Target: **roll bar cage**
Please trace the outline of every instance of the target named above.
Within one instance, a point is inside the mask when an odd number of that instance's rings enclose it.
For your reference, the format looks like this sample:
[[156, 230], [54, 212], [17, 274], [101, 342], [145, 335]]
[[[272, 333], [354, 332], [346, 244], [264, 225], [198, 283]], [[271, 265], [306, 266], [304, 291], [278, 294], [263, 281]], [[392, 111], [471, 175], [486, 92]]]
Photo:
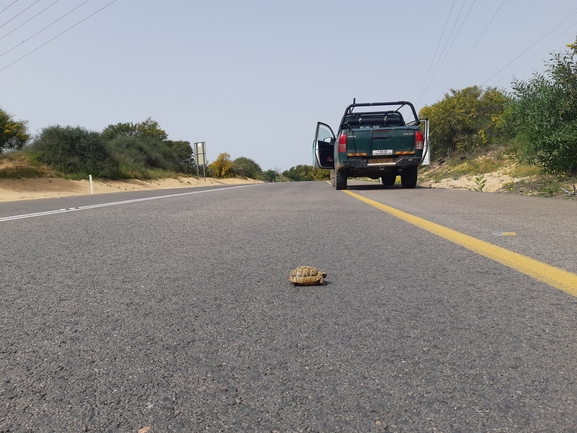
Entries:
[[414, 117], [414, 121], [409, 123], [415, 125], [419, 125], [420, 121], [416, 111], [412, 103], [407, 101], [383, 102], [356, 103], [356, 99], [353, 99], [353, 103], [349, 105], [346, 109], [344, 114], [341, 120], [341, 126], [346, 122], [346, 117], [352, 114], [354, 109], [358, 107], [373, 107], [384, 106], [382, 107], [391, 106], [398, 106], [393, 112], [399, 112], [404, 107], [408, 106], [410, 109]]

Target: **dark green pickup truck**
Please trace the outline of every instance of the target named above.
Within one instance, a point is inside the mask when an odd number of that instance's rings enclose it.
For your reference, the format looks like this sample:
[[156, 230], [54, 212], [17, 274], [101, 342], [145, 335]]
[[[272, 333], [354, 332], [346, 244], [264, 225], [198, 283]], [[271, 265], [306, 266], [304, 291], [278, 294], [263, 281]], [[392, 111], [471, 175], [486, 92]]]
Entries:
[[337, 190], [346, 189], [348, 177], [366, 177], [374, 179], [381, 178], [383, 185], [393, 185], [399, 174], [403, 188], [414, 188], [417, 182], [418, 168], [428, 157], [428, 121], [419, 119], [414, 107], [410, 102], [404, 101], [392, 102], [358, 103], [354, 102], [346, 108], [336, 136], [328, 124], [318, 121], [313, 146], [313, 164], [315, 168], [331, 169], [331, 181]]

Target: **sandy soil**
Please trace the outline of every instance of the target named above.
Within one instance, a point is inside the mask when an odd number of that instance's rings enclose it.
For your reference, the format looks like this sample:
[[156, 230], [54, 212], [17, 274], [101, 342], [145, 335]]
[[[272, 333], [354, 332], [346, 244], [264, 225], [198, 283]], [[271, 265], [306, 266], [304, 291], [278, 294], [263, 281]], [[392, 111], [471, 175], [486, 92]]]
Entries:
[[[48, 198], [67, 197], [91, 194], [90, 184], [88, 180], [75, 181], [55, 178], [15, 179], [7, 178], [0, 178], [0, 202]], [[93, 181], [93, 188], [94, 194], [101, 194], [132, 191], [198, 187], [201, 186], [230, 185], [259, 183], [261, 182], [249, 179], [222, 179], [206, 178], [206, 182], [203, 178], [189, 177], [183, 177], [176, 179], [166, 179], [146, 181], [135, 180], [121, 181]]]
[[[479, 187], [476, 181], [476, 176], [469, 175], [465, 176], [462, 176], [456, 179], [448, 178], [437, 181], [430, 181], [432, 180], [423, 181], [419, 180], [418, 185], [422, 187], [453, 189], [474, 190]], [[517, 182], [525, 178], [514, 178], [509, 175], [505, 174], [505, 169], [491, 173], [484, 174], [482, 179], [486, 182], [482, 190], [484, 192], [496, 192], [503, 189], [505, 184], [512, 182]]]
[[[85, 195], [91, 194], [90, 185], [88, 180], [75, 181], [55, 178], [16, 179], [0, 178], [0, 202], [46, 198], [52, 198]], [[132, 180], [124, 181], [93, 181], [94, 194], [100, 194], [144, 190], [153, 190], [196, 187], [211, 185], [230, 185], [260, 183], [261, 182], [249, 179], [220, 179], [208, 178], [199, 180], [195, 177], [184, 177], [176, 179], [165, 179], [149, 181]], [[457, 179], [445, 179], [436, 182], [419, 180], [418, 185], [422, 187], [453, 189], [474, 189], [476, 185], [474, 176], [464, 176]], [[488, 192], [498, 191], [505, 183], [512, 180], [509, 176], [497, 173], [493, 173], [485, 176], [486, 184], [483, 191]]]
[[[46, 178], [22, 179], [0, 178], [0, 202], [46, 198], [52, 198], [85, 195], [91, 194], [90, 185], [88, 180], [73, 181], [60, 178]], [[144, 190], [153, 190], [196, 187], [211, 185], [230, 185], [259, 183], [261, 182], [249, 179], [221, 179], [207, 178], [206, 181], [201, 177], [199, 181], [196, 177], [183, 177], [176, 179], [166, 179], [147, 181], [134, 180], [122, 181], [93, 181], [93, 188], [94, 194], [100, 194]], [[475, 176], [463, 176], [457, 179], [444, 179], [436, 182], [419, 180], [418, 185], [422, 187], [453, 189], [473, 189], [477, 186], [475, 182]], [[483, 192], [494, 192], [500, 190], [504, 183], [512, 181], [511, 177], [501, 173], [492, 173], [485, 176], [486, 182]]]

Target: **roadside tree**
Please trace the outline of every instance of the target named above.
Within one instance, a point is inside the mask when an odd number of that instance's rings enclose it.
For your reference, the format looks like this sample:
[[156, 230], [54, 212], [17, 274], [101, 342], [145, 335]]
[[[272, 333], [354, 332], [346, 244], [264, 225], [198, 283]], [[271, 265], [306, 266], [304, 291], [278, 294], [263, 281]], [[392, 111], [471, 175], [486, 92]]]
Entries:
[[177, 172], [186, 172], [186, 167], [183, 166], [182, 160], [172, 148], [165, 142], [149, 138], [123, 137], [118, 137], [114, 139], [106, 142], [106, 146], [110, 153], [119, 164], [122, 171], [123, 177], [132, 178], [147, 178], [151, 175], [150, 170], [161, 170]]
[[325, 169], [316, 169], [309, 165], [298, 165], [294, 167], [292, 167], [288, 170], [286, 170], [282, 173], [285, 177], [294, 181], [305, 181], [324, 180], [328, 180], [330, 176], [330, 171]]
[[209, 175], [218, 178], [229, 178], [234, 177], [233, 165], [233, 161], [230, 159], [230, 155], [227, 153], [222, 153], [218, 155], [217, 159], [208, 165]]
[[0, 153], [4, 151], [21, 149], [30, 140], [30, 136], [27, 131], [27, 122], [14, 120], [14, 118], [7, 112], [1, 109], [0, 110]]
[[274, 182], [278, 174], [277, 173], [275, 170], [270, 169], [265, 172], [264, 173], [264, 180], [267, 182]]
[[241, 176], [253, 179], [262, 179], [263, 173], [261, 168], [254, 160], [244, 157], [239, 157], [233, 161], [233, 170], [235, 174]]
[[110, 154], [100, 133], [89, 131], [80, 127], [64, 127], [56, 125], [44, 128], [34, 140], [30, 149], [39, 161], [67, 174], [82, 178], [90, 174], [96, 177], [111, 178], [117, 178], [119, 174], [118, 164]]
[[136, 125], [137, 132], [139, 137], [144, 137], [164, 141], [168, 139], [168, 133], [161, 128], [158, 122], [149, 117], [145, 120], [137, 124]]
[[110, 141], [118, 137], [137, 137], [137, 132], [135, 124], [131, 123], [116, 123], [118, 124], [106, 126], [103, 130], [102, 135], [105, 140]]
[[119, 123], [105, 127], [102, 132], [104, 138], [109, 141], [118, 137], [127, 137], [148, 138], [163, 141], [168, 139], [168, 134], [160, 126], [158, 122], [149, 117], [144, 121], [137, 123]]
[[178, 141], [166, 140], [165, 142], [166, 146], [174, 152], [182, 167], [182, 171], [186, 173], [192, 173], [195, 168], [195, 164], [194, 153], [190, 142], [186, 141]]
[[513, 103], [511, 107], [511, 115], [508, 121], [509, 128], [515, 131], [519, 147], [519, 155], [521, 162], [540, 165], [548, 172], [577, 173], [577, 40], [575, 44], [570, 44], [565, 52], [556, 54], [546, 63], [547, 67], [544, 74], [536, 73], [527, 81], [515, 80], [512, 84]]
[[505, 118], [506, 108], [511, 99], [505, 93], [495, 88], [488, 88], [484, 90], [477, 85], [460, 90], [451, 90], [441, 101], [429, 106], [425, 106], [420, 110], [419, 117], [430, 119], [430, 140], [432, 144], [432, 157], [438, 157], [445, 156], [455, 151], [468, 152], [493, 144], [495, 140], [499, 138], [502, 133], [501, 127]]

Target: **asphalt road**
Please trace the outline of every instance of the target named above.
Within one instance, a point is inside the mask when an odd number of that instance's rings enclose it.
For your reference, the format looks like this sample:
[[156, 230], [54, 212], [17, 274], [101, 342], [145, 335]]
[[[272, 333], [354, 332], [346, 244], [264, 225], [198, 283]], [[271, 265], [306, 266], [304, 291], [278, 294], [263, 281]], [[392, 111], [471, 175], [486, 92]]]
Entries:
[[[407, 223], [318, 181], [226, 188], [98, 196], [1, 204], [0, 209], [0, 432], [201, 432], [577, 432], [577, 298]], [[382, 188], [374, 184], [349, 182], [353, 192], [577, 274], [577, 202], [482, 193], [419, 189]], [[305, 263], [328, 272], [326, 286], [293, 288], [287, 280], [290, 270]], [[513, 238], [494, 235], [499, 230], [517, 232]]]

